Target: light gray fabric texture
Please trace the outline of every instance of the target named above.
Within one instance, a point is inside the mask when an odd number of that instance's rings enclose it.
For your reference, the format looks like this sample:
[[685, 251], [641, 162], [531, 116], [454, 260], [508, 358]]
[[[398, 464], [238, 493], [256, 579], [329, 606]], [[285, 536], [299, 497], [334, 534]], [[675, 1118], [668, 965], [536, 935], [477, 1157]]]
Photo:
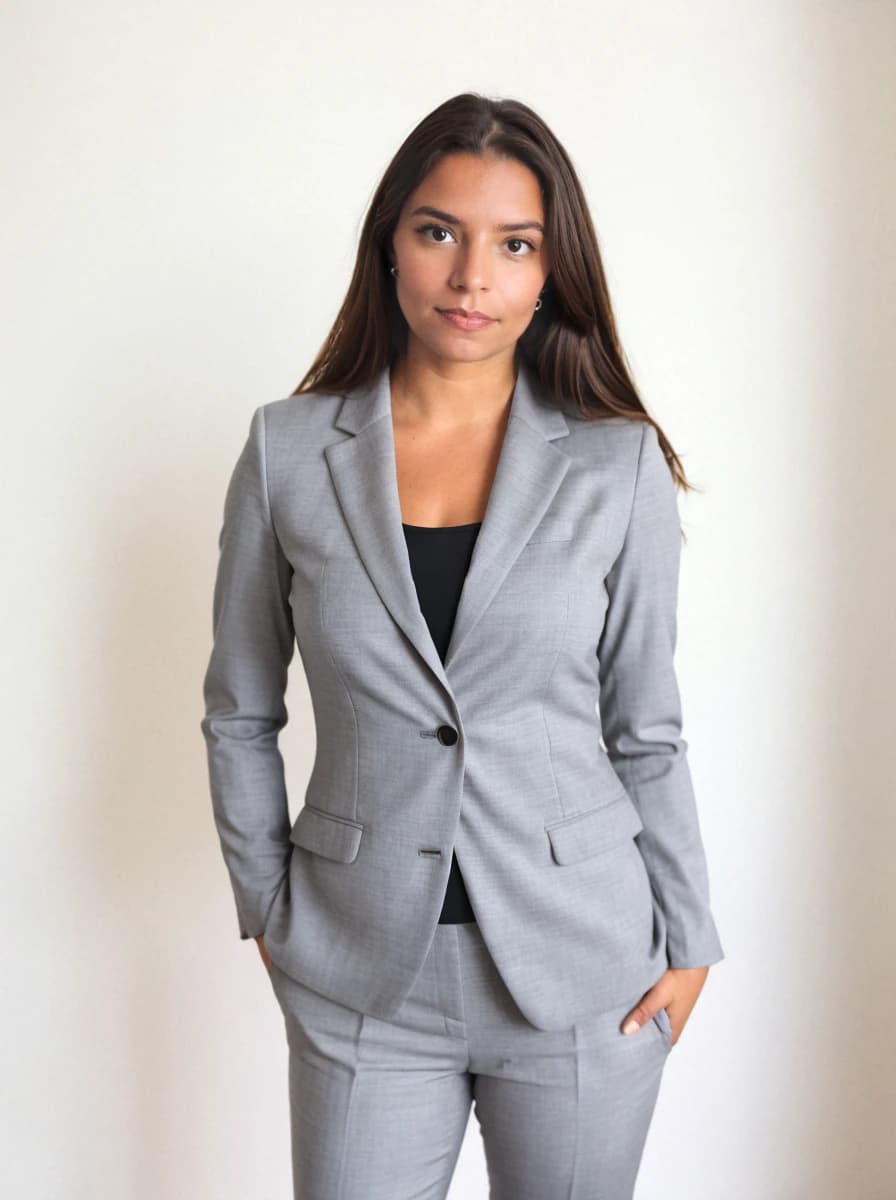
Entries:
[[269, 978], [283, 1014], [289, 1051], [287, 1080], [290, 1111], [294, 1200], [443, 1200], [447, 1196], [472, 1110], [483, 1142], [491, 1200], [631, 1200], [667, 1059], [672, 1048], [671, 1027], [664, 1008], [633, 1035], [620, 1032], [623, 1019], [640, 998], [634, 994], [607, 1012], [589, 1016], [567, 1030], [547, 1032], [534, 1029], [521, 1014], [498, 974], [476, 922], [437, 925], [420, 974], [392, 1021], [359, 1013], [305, 987], [273, 965]]
[[[454, 847], [482, 935], [504, 983], [527, 1021], [542, 1031], [561, 1030], [641, 996], [668, 967], [712, 965], [724, 956], [710, 907], [708, 874], [688, 760], [674, 660], [681, 540], [674, 484], [652, 425], [624, 418], [590, 422], [549, 403], [532, 371], [520, 365], [492, 491], [463, 588], [444, 665], [437, 653], [418, 602], [402, 529], [387, 369], [345, 395], [294, 395], [257, 407], [226, 493], [213, 604], [213, 645], [204, 681], [206, 743], [213, 811], [243, 939], [261, 933], [278, 968], [310, 989], [360, 1013], [388, 1020], [408, 997], [432, 944]], [[278, 736], [288, 718], [284, 692], [296, 646], [307, 679], [316, 730], [315, 762], [294, 821], [290, 815]]]

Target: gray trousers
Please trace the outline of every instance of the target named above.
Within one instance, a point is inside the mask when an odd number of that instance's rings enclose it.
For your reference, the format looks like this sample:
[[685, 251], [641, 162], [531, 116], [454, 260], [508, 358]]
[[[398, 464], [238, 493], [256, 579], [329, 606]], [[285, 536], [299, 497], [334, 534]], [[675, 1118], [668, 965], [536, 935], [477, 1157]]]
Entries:
[[641, 997], [555, 1033], [538, 1030], [525, 1020], [499, 976], [477, 923], [439, 924], [421, 973], [397, 1015], [388, 1021], [354, 1011], [307, 988], [273, 964], [270, 979], [284, 1017], [289, 1054], [288, 1073], [294, 1200], [445, 1200], [468, 1124], [471, 1101], [483, 1141], [492, 1200], [630, 1200], [672, 1039], [666, 1010], [632, 1035], [621, 1034], [622, 1019]]

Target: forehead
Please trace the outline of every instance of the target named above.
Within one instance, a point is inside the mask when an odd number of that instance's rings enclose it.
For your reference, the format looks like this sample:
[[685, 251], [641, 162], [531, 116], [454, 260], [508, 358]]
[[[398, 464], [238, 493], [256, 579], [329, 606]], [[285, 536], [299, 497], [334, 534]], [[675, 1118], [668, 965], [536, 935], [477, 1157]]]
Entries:
[[499, 159], [469, 154], [452, 154], [442, 158], [409, 196], [403, 208], [405, 215], [421, 205], [436, 207], [456, 215], [464, 222], [486, 221], [490, 223], [531, 220], [544, 221], [544, 210], [539, 180], [530, 168], [514, 159]]

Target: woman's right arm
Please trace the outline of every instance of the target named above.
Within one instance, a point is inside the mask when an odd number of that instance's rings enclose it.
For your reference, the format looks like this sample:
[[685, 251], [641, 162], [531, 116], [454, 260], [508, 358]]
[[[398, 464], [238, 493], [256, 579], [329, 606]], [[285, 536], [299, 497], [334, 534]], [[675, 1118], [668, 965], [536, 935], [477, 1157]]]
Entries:
[[225, 498], [213, 603], [213, 646], [203, 684], [205, 713], [200, 725], [206, 743], [213, 812], [235, 899], [241, 939], [257, 938], [264, 931], [269, 910], [288, 869], [291, 850], [290, 824], [283, 764], [277, 737], [289, 719], [284, 698], [295, 641], [289, 598], [292, 570], [273, 529], [266, 477], [265, 416], [263, 405], [254, 411], [247, 439], [232, 474]]

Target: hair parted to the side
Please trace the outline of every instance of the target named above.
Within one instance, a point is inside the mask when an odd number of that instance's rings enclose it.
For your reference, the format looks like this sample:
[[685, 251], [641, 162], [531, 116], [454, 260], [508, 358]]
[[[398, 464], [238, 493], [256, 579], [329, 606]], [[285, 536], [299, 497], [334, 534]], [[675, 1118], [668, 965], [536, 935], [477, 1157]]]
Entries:
[[542, 292], [542, 305], [517, 343], [516, 355], [531, 368], [551, 401], [586, 420], [621, 417], [652, 423], [676, 486], [694, 491], [667, 437], [642, 404], [620, 343], [595, 230], [581, 184], [567, 152], [543, 120], [528, 105], [514, 99], [492, 99], [472, 92], [450, 97], [419, 122], [395, 153], [372, 197], [362, 229], [352, 278], [344, 301], [318, 355], [292, 395], [316, 392], [339, 394], [370, 382], [381, 370], [405, 355], [408, 327], [399, 306], [390, 272], [389, 246], [405, 202], [443, 156], [458, 152], [513, 159], [530, 168], [540, 183], [545, 213], [545, 236], [551, 268]]

